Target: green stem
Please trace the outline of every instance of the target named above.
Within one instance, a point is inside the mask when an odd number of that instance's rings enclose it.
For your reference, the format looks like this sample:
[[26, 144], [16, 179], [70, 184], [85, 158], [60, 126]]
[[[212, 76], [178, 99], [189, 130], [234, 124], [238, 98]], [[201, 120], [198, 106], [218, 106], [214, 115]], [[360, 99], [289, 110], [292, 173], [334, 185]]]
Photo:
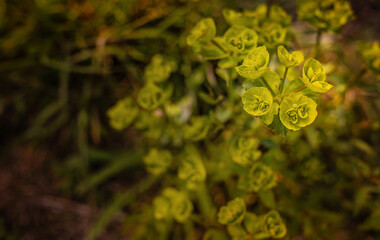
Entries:
[[314, 52], [314, 58], [318, 58], [320, 49], [320, 44], [322, 33], [323, 32], [319, 29], [318, 29], [316, 37], [316, 40]]
[[199, 204], [200, 209], [203, 215], [207, 217], [210, 221], [211, 220], [213, 219], [213, 215], [214, 209], [213, 202], [210, 195], [206, 185], [204, 184], [201, 185], [203, 186], [199, 186], [199, 188], [197, 192], [197, 196]]
[[265, 77], [261, 77], [261, 81], [262, 80], [264, 84], [267, 88], [272, 94], [274, 96], [276, 96], [275, 92], [273, 90], [264, 78]]
[[279, 87], [279, 93], [282, 94], [283, 89], [287, 73], [289, 68], [287, 67], [285, 67], [285, 69], [284, 74]]

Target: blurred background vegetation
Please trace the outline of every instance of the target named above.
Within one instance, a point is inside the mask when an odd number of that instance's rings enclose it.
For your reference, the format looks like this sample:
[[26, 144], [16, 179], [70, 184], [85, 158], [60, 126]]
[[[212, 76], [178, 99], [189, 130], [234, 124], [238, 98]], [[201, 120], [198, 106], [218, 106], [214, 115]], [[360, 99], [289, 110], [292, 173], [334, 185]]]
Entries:
[[[150, 229], [149, 215], [145, 211], [165, 183], [149, 179], [141, 160], [146, 139], [132, 127], [120, 132], [113, 130], [109, 125], [106, 112], [118, 100], [142, 86], [143, 70], [154, 55], [160, 53], [172, 57], [180, 67], [172, 76], [177, 82], [193, 77], [187, 66], [202, 63], [191, 63], [193, 57], [185, 43], [186, 35], [201, 17], [213, 17], [222, 30], [228, 28], [222, 17], [222, 9], [227, 7], [238, 10], [253, 9], [261, 3], [278, 4], [296, 19], [296, 1], [212, 0], [199, 1], [149, 0], [0, 0], [0, 124], [1, 128], [0, 149], [0, 239], [155, 239], [155, 231]], [[375, 75], [365, 70], [363, 62], [358, 53], [358, 44], [363, 41], [372, 42], [380, 37], [380, 2], [375, 0], [355, 1], [351, 0], [356, 19], [347, 24], [340, 35], [326, 34], [322, 39], [321, 61], [328, 62], [330, 68], [328, 78], [336, 87], [324, 95], [315, 125], [290, 136], [285, 143], [282, 138], [267, 132], [259, 134], [265, 158], [287, 162], [281, 172], [283, 180], [276, 190], [288, 228], [288, 239], [380, 239], [380, 81]], [[302, 49], [307, 52], [314, 43], [314, 30], [306, 24], [298, 22], [292, 26]], [[171, 239], [183, 239], [179, 227], [174, 225]], [[198, 240], [207, 229], [197, 225], [194, 237]], [[221, 187], [210, 186], [212, 194], [217, 197]], [[207, 73], [201, 72], [201, 79]]]

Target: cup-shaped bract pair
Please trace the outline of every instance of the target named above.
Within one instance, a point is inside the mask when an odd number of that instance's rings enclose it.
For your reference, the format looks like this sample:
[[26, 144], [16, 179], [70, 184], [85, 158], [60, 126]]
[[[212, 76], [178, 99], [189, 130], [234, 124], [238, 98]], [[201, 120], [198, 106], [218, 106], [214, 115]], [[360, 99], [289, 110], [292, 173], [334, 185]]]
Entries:
[[246, 206], [244, 200], [238, 197], [228, 202], [226, 206], [222, 206], [217, 214], [219, 223], [223, 224], [227, 224], [229, 225], [241, 223], [244, 218], [244, 216], [246, 212]]
[[263, 217], [262, 222], [262, 230], [273, 238], [281, 238], [285, 236], [287, 231], [286, 227], [281, 218], [278, 212], [274, 210], [272, 210]]
[[239, 181], [239, 188], [248, 192], [254, 191], [257, 192], [264, 190], [268, 190], [276, 186], [275, 176], [273, 170], [268, 166], [263, 163], [259, 162], [255, 162], [252, 166], [248, 173], [249, 174], [242, 175]]
[[369, 70], [376, 74], [380, 75], [380, 46], [378, 41], [377, 41], [372, 44], [366, 43], [362, 44], [359, 48], [361, 55], [366, 66]]
[[350, 5], [349, 1], [345, 0], [322, 0], [312, 1], [300, 0], [298, 6], [297, 12], [300, 20], [303, 20], [307, 22], [311, 25], [323, 31], [338, 32], [342, 29], [343, 25], [354, 18], [353, 12]]
[[260, 77], [268, 67], [267, 67], [269, 63], [269, 54], [265, 46], [261, 46], [259, 47], [253, 48], [253, 49], [249, 51], [247, 55], [244, 59], [243, 64], [235, 68], [239, 75], [240, 75], [245, 78], [250, 79], [255, 79]]
[[176, 66], [176, 64], [174, 60], [163, 56], [159, 54], [158, 54], [154, 56], [153, 57], [150, 64], [145, 68], [145, 79], [152, 82], [157, 83], [163, 82], [168, 79], [171, 73], [175, 70]]
[[214, 20], [211, 18], [204, 18], [197, 23], [191, 31], [190, 34], [187, 38], [187, 44], [190, 46], [196, 46], [203, 45], [208, 43], [215, 37], [216, 33], [216, 28]]
[[263, 43], [268, 49], [275, 49], [278, 45], [285, 44], [287, 35], [288, 29], [277, 23], [271, 22], [266, 22], [262, 25], [263, 30], [260, 35], [259, 42]]
[[299, 65], [304, 61], [304, 57], [303, 53], [299, 51], [295, 51], [291, 53], [288, 52], [284, 46], [278, 46], [278, 48], [277, 52], [279, 60], [286, 68], [295, 67]]
[[181, 156], [181, 160], [180, 165], [178, 171], [178, 178], [185, 181], [185, 184], [188, 189], [194, 190], [201, 186], [204, 182], [206, 178], [206, 170], [201, 157], [198, 151], [195, 147], [191, 145], [187, 145], [182, 155]]
[[139, 112], [138, 106], [137, 106], [134, 101], [131, 97], [127, 97], [120, 100], [113, 106], [109, 109], [108, 108], [107, 114], [109, 118], [110, 122], [110, 124], [114, 129], [118, 130], [122, 130], [130, 125], [136, 118]]
[[140, 106], [146, 110], [151, 111], [157, 108], [169, 100], [173, 90], [173, 86], [172, 85], [168, 85], [164, 87], [160, 87], [156, 85], [153, 83], [147, 83], [139, 92], [137, 98], [137, 102]]
[[258, 140], [252, 137], [241, 136], [233, 140], [233, 142], [230, 147], [230, 152], [233, 162], [241, 166], [250, 166], [261, 157], [262, 154], [260, 150], [257, 149], [259, 145], [259, 144]]
[[255, 47], [256, 47], [258, 38], [257, 34], [254, 30], [247, 28], [243, 26], [232, 26], [232, 27], [228, 29], [224, 35], [224, 38], [226, 43], [228, 47], [231, 51], [239, 53], [243, 53], [248, 51]]
[[270, 91], [265, 87], [252, 87], [245, 92], [242, 97], [242, 101], [244, 105], [243, 107], [246, 112], [254, 116], [259, 117], [267, 125], [272, 124], [275, 114], [279, 114], [278, 113], [279, 104], [273, 101], [273, 97]]
[[177, 222], [183, 223], [191, 214], [193, 210], [193, 204], [185, 193], [176, 189], [172, 188], [167, 188], [162, 192], [161, 196], [156, 197], [153, 202], [154, 217], [158, 220], [174, 218]]
[[280, 119], [284, 126], [289, 129], [294, 131], [298, 130], [302, 127], [309, 125], [314, 121], [317, 115], [317, 109], [316, 111], [317, 104], [311, 99], [305, 96], [301, 93], [292, 93], [284, 98], [280, 106]]
[[167, 150], [160, 150], [156, 148], [151, 148], [148, 153], [148, 154], [144, 156], [143, 161], [145, 165], [148, 172], [154, 175], [158, 175], [164, 173], [169, 167], [172, 161], [172, 154]]
[[301, 79], [307, 88], [309, 88], [311, 91], [319, 93], [323, 93], [331, 89], [333, 86], [325, 81], [326, 79], [326, 75], [324, 70], [320, 62], [319, 61], [312, 58], [309, 58], [305, 63], [303, 67], [303, 76]]
[[208, 116], [195, 116], [191, 118], [189, 123], [183, 126], [183, 135], [186, 140], [194, 141], [198, 141], [204, 139], [207, 135], [211, 127], [211, 122]]

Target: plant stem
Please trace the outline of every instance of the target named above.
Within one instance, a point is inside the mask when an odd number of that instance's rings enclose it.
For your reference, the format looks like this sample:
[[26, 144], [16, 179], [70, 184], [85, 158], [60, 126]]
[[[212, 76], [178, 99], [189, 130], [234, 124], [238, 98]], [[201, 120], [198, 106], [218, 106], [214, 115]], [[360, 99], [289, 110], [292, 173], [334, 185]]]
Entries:
[[314, 58], [318, 58], [320, 49], [320, 44], [322, 33], [323, 32], [319, 29], [318, 29], [316, 37], [316, 40], [314, 50]]
[[279, 87], [279, 93], [282, 94], [283, 89], [287, 73], [289, 68], [287, 67], [285, 67], [285, 69], [284, 74]]
[[207, 188], [206, 184], [202, 184], [199, 188], [197, 192], [197, 196], [199, 204], [200, 209], [203, 215], [207, 217], [211, 222], [213, 218], [213, 212], [214, 208], [213, 203]]
[[270, 91], [274, 97], [275, 96], [276, 96], [275, 92], [273, 90], [264, 78], [265, 77], [261, 77], [261, 79], [266, 87], [267, 87], [268, 91], [269, 89]]

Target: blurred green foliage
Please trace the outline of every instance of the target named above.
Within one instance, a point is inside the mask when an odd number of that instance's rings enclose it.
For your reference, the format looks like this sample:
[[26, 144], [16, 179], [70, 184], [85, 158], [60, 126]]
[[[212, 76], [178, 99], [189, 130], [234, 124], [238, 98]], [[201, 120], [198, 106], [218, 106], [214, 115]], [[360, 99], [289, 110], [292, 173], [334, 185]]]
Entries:
[[[359, 35], [354, 39], [345, 38], [344, 25], [355, 17], [348, 1], [299, 1], [296, 5], [282, 1], [227, 1], [117, 0], [111, 1], [89, 0], [26, 0], [20, 1], [0, 0], [0, 107], [2, 134], [0, 151], [5, 163], [13, 150], [22, 151], [20, 146], [30, 146], [34, 149], [48, 149], [49, 159], [46, 170], [54, 177], [53, 187], [60, 196], [87, 204], [98, 210], [89, 229], [83, 229], [84, 239], [103, 239], [108, 229], [116, 232], [120, 239], [265, 239], [272, 238], [295, 239], [380, 239], [380, 109], [379, 44]], [[25, 234], [21, 223], [9, 222], [9, 215], [0, 219], [0, 237], [6, 239], [15, 239]], [[249, 107], [255, 99], [260, 99], [260, 108]], [[115, 216], [122, 219], [115, 224]]]

